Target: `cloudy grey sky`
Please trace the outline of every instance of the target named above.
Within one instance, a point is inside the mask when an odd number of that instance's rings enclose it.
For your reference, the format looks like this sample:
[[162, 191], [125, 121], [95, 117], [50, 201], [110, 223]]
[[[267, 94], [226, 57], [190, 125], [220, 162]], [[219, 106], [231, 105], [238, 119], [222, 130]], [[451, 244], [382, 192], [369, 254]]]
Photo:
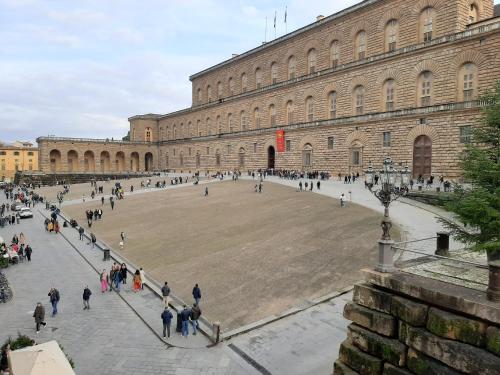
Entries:
[[288, 10], [288, 32], [312, 22], [318, 14], [328, 15], [360, 1], [352, 0], [141, 0], [0, 0], [0, 141], [33, 140], [38, 136], [51, 134], [65, 137], [118, 138], [124, 136], [128, 130], [128, 116], [145, 113], [166, 113], [191, 106], [191, 85], [187, 76], [258, 45], [264, 40], [265, 18], [268, 17], [268, 39], [274, 36], [273, 19], [277, 10], [277, 35], [284, 35], [285, 27], [283, 23], [285, 4]]

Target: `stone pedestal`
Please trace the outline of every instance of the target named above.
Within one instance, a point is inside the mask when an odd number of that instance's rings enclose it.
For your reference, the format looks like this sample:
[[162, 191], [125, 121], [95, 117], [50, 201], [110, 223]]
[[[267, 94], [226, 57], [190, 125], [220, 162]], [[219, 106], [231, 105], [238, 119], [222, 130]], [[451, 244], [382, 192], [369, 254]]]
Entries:
[[390, 240], [379, 240], [378, 242], [379, 246], [378, 263], [375, 269], [380, 272], [389, 273], [394, 271], [394, 259], [393, 261], [394, 253], [392, 246], [394, 245], [394, 241]]

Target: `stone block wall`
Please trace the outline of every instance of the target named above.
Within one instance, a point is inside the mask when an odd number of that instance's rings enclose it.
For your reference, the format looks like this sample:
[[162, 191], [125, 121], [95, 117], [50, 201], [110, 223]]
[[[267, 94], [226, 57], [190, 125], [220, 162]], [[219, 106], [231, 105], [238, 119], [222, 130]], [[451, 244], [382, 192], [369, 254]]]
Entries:
[[[443, 302], [448, 298], [442, 298], [436, 303], [435, 297], [439, 292], [427, 292], [418, 286], [420, 280], [432, 285], [428, 279], [416, 277], [406, 288], [412, 288], [411, 296], [401, 292], [406, 289], [399, 284], [373, 282], [373, 279], [355, 286], [353, 300], [345, 306], [344, 317], [351, 321], [346, 339], [341, 345], [338, 358], [334, 365], [333, 375], [352, 375], [356, 374], [369, 375], [434, 375], [472, 374], [491, 375], [500, 374], [500, 323], [499, 319], [500, 305], [491, 307], [488, 316], [490, 320], [484, 319], [484, 314], [475, 315], [474, 311], [483, 310], [477, 306], [485, 307], [481, 295], [477, 302], [461, 295], [464, 288], [456, 286], [456, 293], [450, 293], [447, 297], [454, 298], [457, 303], [447, 308]], [[439, 288], [439, 282], [434, 287]]]

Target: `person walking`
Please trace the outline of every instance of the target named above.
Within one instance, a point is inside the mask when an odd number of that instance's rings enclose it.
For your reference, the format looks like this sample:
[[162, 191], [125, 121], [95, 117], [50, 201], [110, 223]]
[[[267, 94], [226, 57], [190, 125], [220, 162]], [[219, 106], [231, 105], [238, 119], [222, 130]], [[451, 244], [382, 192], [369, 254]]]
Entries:
[[116, 291], [119, 292], [120, 292], [120, 284], [122, 280], [122, 275], [119, 266], [118, 266], [113, 275], [113, 279]]
[[122, 263], [120, 270], [121, 274], [121, 278], [124, 285], [126, 284], [127, 277], [128, 273], [128, 271], [127, 267], [125, 263]]
[[169, 339], [170, 337], [170, 332], [171, 322], [173, 318], [173, 315], [169, 310], [167, 305], [162, 313], [161, 317], [163, 324], [163, 336], [165, 339], [166, 335]]
[[110, 203], [112, 210], [114, 210], [114, 206], [115, 202], [114, 203], [113, 197], [110, 197]]
[[136, 270], [133, 277], [133, 291], [136, 292], [137, 292], [142, 289], [141, 288], [142, 283], [141, 279], [140, 272], [139, 270]]
[[194, 303], [192, 308], [191, 311], [190, 317], [192, 326], [193, 328], [193, 335], [196, 335], [197, 331], [198, 328], [199, 330], [199, 324], [198, 320], [201, 315], [201, 310], [197, 303]]
[[34, 311], [33, 317], [34, 317], [36, 325], [36, 333], [38, 334], [40, 330], [40, 325], [44, 326], [46, 325], [45, 318], [45, 309], [41, 302], [38, 302]]
[[197, 304], [198, 306], [201, 299], [201, 291], [198, 284], [196, 283], [194, 287], [193, 286], [192, 294], [194, 298], [196, 304]]
[[103, 195], [101, 198], [101, 204], [104, 205], [104, 204], [105, 199]]
[[82, 242], [83, 241], [84, 229], [81, 225], [78, 230], [79, 234], [79, 238]]
[[161, 293], [162, 292], [164, 306], [168, 307], [169, 303], [169, 296], [171, 291], [167, 281], [165, 281], [164, 285], [161, 289]]
[[48, 294], [52, 307], [52, 317], [53, 317], [57, 314], [58, 310], [57, 311], [57, 306], [60, 300], [60, 296], [59, 291], [55, 288], [51, 288]]
[[25, 251], [26, 257], [28, 261], [31, 261], [32, 247], [31, 249], [30, 245], [27, 245], [24, 251]]
[[84, 310], [87, 309], [87, 310], [90, 309], [89, 300], [92, 293], [88, 287], [89, 286], [86, 286], [83, 291], [83, 300]]
[[102, 293], [105, 293], [107, 290], [109, 282], [109, 277], [105, 269], [104, 268], [102, 272], [100, 275], [101, 289]]
[[345, 207], [346, 198], [344, 193], [342, 193], [340, 197], [340, 204], [341, 208]]
[[187, 337], [189, 333], [189, 321], [191, 313], [186, 304], [185, 306], [184, 304], [183, 309], [180, 314], [182, 325], [182, 336]]
[[141, 268], [140, 267], [139, 274], [140, 272], [141, 286], [142, 291], [144, 288], [145, 282], [146, 284], [145, 274], [144, 270]]
[[205, 187], [205, 194], [203, 195], [208, 196], [208, 187]]
[[92, 248], [94, 248], [97, 240], [95, 235], [93, 234], [95, 233], [91, 233], [89, 245], [90, 243], [92, 246]]

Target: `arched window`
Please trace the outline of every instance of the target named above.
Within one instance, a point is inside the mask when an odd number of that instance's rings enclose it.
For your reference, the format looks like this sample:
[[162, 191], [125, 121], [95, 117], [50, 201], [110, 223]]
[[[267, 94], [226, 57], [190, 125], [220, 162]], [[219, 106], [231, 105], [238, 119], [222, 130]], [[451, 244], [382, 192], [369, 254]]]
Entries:
[[461, 95], [458, 95], [462, 101], [470, 101], [476, 99], [477, 83], [477, 68], [475, 64], [469, 62], [463, 65], [460, 70], [458, 79], [461, 90]]
[[260, 129], [260, 111], [258, 107], [254, 109], [253, 117], [254, 119], [254, 123], [255, 129]]
[[262, 72], [260, 68], [257, 68], [255, 71], [255, 77], [256, 89], [257, 89], [261, 88], [262, 84]]
[[207, 118], [206, 121], [206, 130], [205, 134], [208, 135], [212, 134], [211, 133], [211, 122], [210, 118]]
[[433, 31], [436, 14], [434, 7], [427, 7], [421, 12], [419, 24], [420, 32], [420, 42], [428, 42], [432, 40], [433, 36]]
[[310, 96], [306, 98], [305, 105], [306, 122], [312, 122], [314, 119], [314, 101], [312, 96]]
[[201, 120], [197, 120], [197, 132], [198, 136], [199, 136], [203, 135], [201, 133]]
[[387, 52], [391, 52], [395, 51], [397, 47], [397, 43], [398, 29], [399, 28], [398, 21], [395, 19], [390, 19], [386, 25], [385, 30], [385, 51]]
[[221, 99], [223, 96], [223, 86], [221, 82], [219, 81], [217, 84], [217, 93], [218, 99]]
[[233, 118], [232, 113], [229, 113], [228, 116], [228, 131], [231, 132], [234, 130], [233, 127]]
[[209, 84], [207, 87], [207, 101], [210, 102], [212, 101], [212, 92], [211, 87]]
[[222, 132], [222, 123], [221, 116], [217, 116], [216, 120], [217, 126], [217, 130], [218, 134], [221, 134]]
[[432, 105], [433, 83], [433, 73], [429, 71], [425, 71], [420, 74], [418, 82], [419, 94], [419, 106], [428, 106]]
[[228, 81], [228, 88], [229, 96], [233, 96], [234, 94], [234, 80], [231, 76]]
[[152, 131], [150, 127], [147, 127], [145, 130], [145, 138], [146, 142], [151, 142], [152, 140]]
[[173, 138], [176, 139], [177, 139], [177, 134], [176, 125], [173, 125]]
[[269, 106], [269, 110], [270, 126], [272, 127], [276, 126], [276, 112], [274, 104], [272, 104]]
[[215, 157], [216, 155], [216, 166], [219, 167], [221, 166], [221, 156], [220, 151], [218, 148], [216, 151]]
[[180, 138], [185, 138], [184, 130], [184, 126], [182, 122], [180, 125]]
[[241, 76], [241, 92], [243, 93], [247, 91], [247, 77], [245, 73], [244, 72]]
[[276, 62], [273, 62], [271, 65], [271, 84], [276, 84], [278, 81], [278, 66]]
[[366, 56], [366, 32], [363, 30], [356, 35], [355, 46], [355, 59], [361, 60], [365, 58]]
[[330, 48], [330, 56], [331, 66], [332, 68], [336, 68], [339, 64], [340, 54], [340, 48], [339, 41], [335, 40], [331, 43]]
[[296, 59], [293, 55], [289, 57], [288, 64], [288, 79], [295, 79], [296, 73]]
[[475, 3], [471, 3], [473, 4], [470, 4], [469, 11], [468, 23], [470, 24], [478, 21], [479, 19], [479, 14], [477, 5]]
[[315, 49], [313, 48], [309, 50], [307, 58], [308, 66], [308, 73], [310, 74], [315, 72], [316, 70], [317, 57], [317, 53]]
[[167, 140], [169, 140], [171, 136], [170, 129], [170, 128], [168, 125], [166, 128], [166, 134]]
[[247, 130], [248, 126], [247, 121], [248, 123], [248, 119], [246, 114], [245, 111], [241, 111], [240, 114], [240, 121], [241, 131], [243, 131]]
[[384, 106], [386, 111], [393, 111], [395, 106], [394, 107], [395, 97], [395, 82], [393, 79], [389, 79], [387, 80], [386, 80], [383, 86], [383, 91], [382, 96], [384, 100], [385, 106]]
[[335, 91], [331, 91], [328, 96], [329, 114], [330, 118], [333, 119], [337, 117], [337, 94]]
[[198, 88], [197, 93], [197, 97], [198, 103], [201, 103], [202, 101], [202, 92], [201, 88]]
[[362, 115], [364, 112], [364, 104], [365, 90], [363, 86], [362, 85], [358, 85], [354, 90], [354, 98], [355, 114], [358, 115]]
[[191, 121], [189, 121], [187, 127], [187, 135], [188, 137], [192, 137], [193, 136], [192, 131], [192, 125]]
[[294, 107], [293, 102], [292, 100], [288, 100], [286, 104], [287, 123], [289, 125], [294, 123]]

